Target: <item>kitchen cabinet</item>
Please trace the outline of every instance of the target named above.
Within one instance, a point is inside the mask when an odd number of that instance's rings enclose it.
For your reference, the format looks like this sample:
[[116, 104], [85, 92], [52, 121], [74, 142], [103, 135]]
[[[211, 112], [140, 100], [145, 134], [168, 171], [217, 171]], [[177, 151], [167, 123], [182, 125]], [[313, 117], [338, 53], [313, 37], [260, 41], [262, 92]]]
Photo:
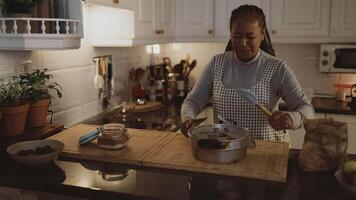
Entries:
[[[175, 0], [121, 0], [118, 5], [113, 4], [107, 8], [101, 5], [108, 5], [108, 3], [99, 3], [92, 6], [92, 44], [96, 47], [109, 47], [130, 46], [144, 44], [150, 44], [173, 41], [175, 26]], [[116, 28], [112, 26], [105, 26], [96, 20], [100, 18], [106, 18], [104, 20], [108, 22], [108, 24], [115, 24]], [[104, 11], [99, 12], [99, 8]]]
[[[68, 1], [68, 15], [66, 19], [52, 18], [6, 18], [4, 17], [0, 18], [0, 50], [39, 50], [62, 49], [74, 49], [80, 47], [80, 40], [83, 36], [82, 4], [82, 1]], [[38, 25], [37, 28], [34, 24]], [[52, 31], [51, 25], [53, 29]]]
[[313, 42], [316, 37], [319, 42], [322, 38], [327, 42], [329, 31], [330, 1], [331, 0], [297, 0], [299, 1], [291, 0], [271, 0], [270, 34], [273, 42], [279, 42]]
[[214, 8], [214, 0], [176, 0], [176, 23], [175, 40], [178, 41], [200, 42], [211, 41], [213, 40]]
[[151, 41], [158, 40], [158, 41], [170, 38], [172, 39], [174, 35], [174, 0], [137, 0], [136, 4], [135, 15], [135, 39], [138, 40], [147, 41], [148, 44], [150, 40]]
[[356, 1], [350, 0], [301, 0], [297, 1], [291, 0], [271, 0], [270, 34], [273, 42], [282, 43], [317, 43], [340, 42], [355, 42], [356, 26], [356, 14], [354, 11], [356, 8]]
[[249, 1], [243, 0], [215, 0], [215, 9], [214, 30], [214, 40], [217, 41], [221, 41], [225, 42], [229, 40], [229, 36], [230, 36], [229, 32], [230, 28], [229, 27], [231, 12], [235, 9], [242, 5], [246, 4], [255, 5], [263, 10], [265, 12], [267, 27], [269, 22], [270, 0], [253, 0]]
[[340, 42], [344, 41], [345, 42], [356, 41], [355, 37], [356, 33], [356, 11], [355, 13], [356, 5], [356, 1], [352, 0], [332, 0], [331, 5], [331, 22], [330, 36], [333, 37], [333, 40], [339, 40]]

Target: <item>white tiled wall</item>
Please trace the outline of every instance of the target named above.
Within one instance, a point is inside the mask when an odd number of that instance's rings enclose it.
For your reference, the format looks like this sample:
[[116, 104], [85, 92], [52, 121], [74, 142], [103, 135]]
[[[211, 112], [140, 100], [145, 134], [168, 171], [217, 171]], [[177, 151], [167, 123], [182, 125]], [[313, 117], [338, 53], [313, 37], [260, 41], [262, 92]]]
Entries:
[[[315, 93], [330, 94], [334, 94], [334, 89], [333, 85], [336, 83], [356, 83], [356, 75], [352, 74], [336, 74], [332, 75], [324, 74], [319, 72], [319, 44], [277, 44], [273, 46], [277, 56], [285, 60], [293, 70], [301, 84], [303, 88], [313, 88]], [[190, 84], [192, 84], [199, 75], [204, 66], [209, 62], [213, 55], [224, 52], [226, 45], [225, 43], [181, 43], [179, 44], [170, 44], [162, 45], [161, 56], [170, 56], [173, 63], [178, 63], [180, 60], [185, 58], [186, 54], [190, 54], [191, 59], [197, 59], [198, 63], [197, 67], [191, 72]]]
[[[63, 88], [63, 98], [55, 98], [50, 109], [55, 112], [54, 120], [58, 120], [69, 126], [95, 115], [103, 111], [101, 101], [98, 97], [98, 90], [94, 89], [94, 84], [95, 66], [93, 61], [93, 57], [103, 55], [113, 55], [113, 61], [115, 93], [116, 96], [113, 103], [118, 104], [123, 100], [128, 99], [130, 94], [127, 86], [129, 85], [128, 74], [130, 69], [149, 65], [150, 59], [150, 55], [145, 51], [146, 47], [142, 46], [130, 48], [93, 48], [90, 42], [90, 23], [84, 20], [84, 37], [81, 42], [81, 48], [74, 50], [52, 51], [0, 51], [0, 78], [14, 75], [14, 70], [16, 65], [25, 60], [32, 60], [34, 68], [48, 68], [50, 74], [54, 75], [54, 81], [60, 84]], [[83, 18], [86, 19], [89, 14], [89, 10], [84, 8]]]

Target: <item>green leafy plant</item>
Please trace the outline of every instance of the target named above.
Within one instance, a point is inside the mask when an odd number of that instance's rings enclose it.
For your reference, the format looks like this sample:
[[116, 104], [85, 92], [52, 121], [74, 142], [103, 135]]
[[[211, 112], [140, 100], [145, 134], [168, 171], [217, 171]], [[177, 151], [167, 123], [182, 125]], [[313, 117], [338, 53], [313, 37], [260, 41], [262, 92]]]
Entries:
[[16, 106], [20, 104], [23, 91], [23, 88], [21, 84], [20, 83], [20, 79], [15, 77], [8, 79], [1, 79], [0, 82], [0, 105], [4, 107], [12, 106]]
[[49, 80], [53, 77], [51, 74], [47, 74], [48, 69], [43, 69], [45, 70], [36, 70], [31, 73], [27, 73], [23, 74], [20, 75], [20, 82], [24, 89], [23, 94], [23, 98], [33, 103], [37, 102], [39, 100], [49, 98], [49, 99], [54, 98], [54, 97], [50, 95], [50, 90], [54, 90], [59, 98], [63, 97], [61, 92], [62, 88], [58, 83], [54, 82], [49, 82]]
[[3, 0], [2, 7], [3, 5], [3, 12], [8, 13], [30, 13], [33, 6], [35, 6], [37, 2], [42, 1], [40, 0]]

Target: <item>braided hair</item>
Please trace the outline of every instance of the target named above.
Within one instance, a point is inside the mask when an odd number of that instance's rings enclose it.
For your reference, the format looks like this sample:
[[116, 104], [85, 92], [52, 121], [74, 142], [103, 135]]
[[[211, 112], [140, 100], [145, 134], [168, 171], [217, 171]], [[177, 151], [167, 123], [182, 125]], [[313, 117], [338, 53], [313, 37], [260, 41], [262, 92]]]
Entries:
[[[239, 18], [249, 17], [253, 17], [257, 19], [260, 26], [261, 26], [262, 30], [265, 30], [265, 38], [261, 43], [260, 48], [264, 51], [268, 53], [273, 56], [275, 56], [275, 53], [271, 43], [271, 40], [267, 29], [265, 16], [263, 10], [256, 6], [252, 5], [243, 5], [238, 7], [238, 8], [233, 10], [230, 19], [230, 29], [231, 29], [234, 22]], [[227, 51], [231, 51], [232, 50], [232, 46], [231, 39], [230, 39], [226, 47], [225, 52]]]

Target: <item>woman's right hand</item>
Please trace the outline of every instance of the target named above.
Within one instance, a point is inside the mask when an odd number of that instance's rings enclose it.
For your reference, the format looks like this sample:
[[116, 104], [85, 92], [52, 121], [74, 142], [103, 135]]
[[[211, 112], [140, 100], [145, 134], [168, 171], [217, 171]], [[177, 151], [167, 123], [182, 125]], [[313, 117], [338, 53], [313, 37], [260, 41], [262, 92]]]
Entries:
[[181, 128], [181, 132], [182, 132], [184, 136], [188, 137], [188, 130], [192, 127], [193, 123], [193, 119], [190, 118], [188, 119], [183, 122], [182, 121]]

